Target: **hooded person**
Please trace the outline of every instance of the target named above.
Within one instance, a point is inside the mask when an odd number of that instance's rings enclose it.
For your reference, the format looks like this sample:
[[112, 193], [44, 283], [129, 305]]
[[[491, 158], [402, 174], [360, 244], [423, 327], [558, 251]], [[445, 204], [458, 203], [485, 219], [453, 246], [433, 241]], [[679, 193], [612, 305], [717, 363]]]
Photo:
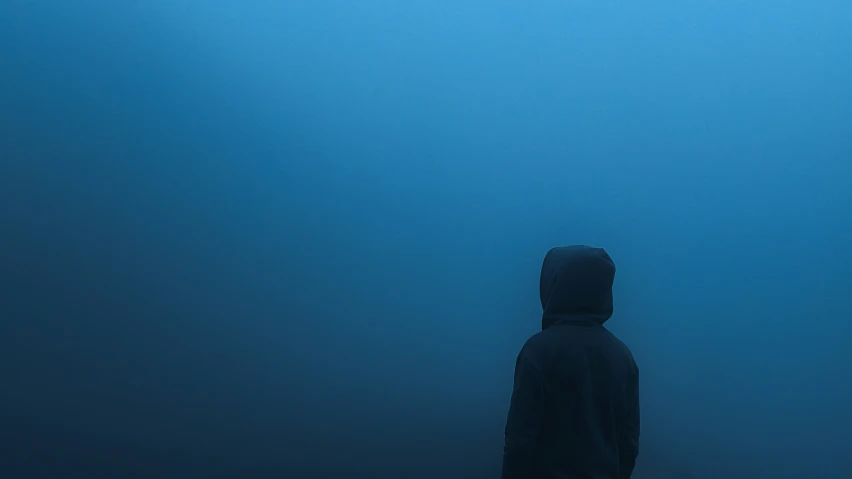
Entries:
[[551, 249], [544, 258], [540, 281], [540, 294], [543, 311], [542, 330], [528, 339], [517, 356], [513, 391], [506, 425], [502, 472], [502, 479], [630, 479], [637, 457], [640, 431], [638, 369], [630, 349], [603, 326], [613, 313], [612, 289], [616, 267], [605, 250], [586, 246], [568, 246]]

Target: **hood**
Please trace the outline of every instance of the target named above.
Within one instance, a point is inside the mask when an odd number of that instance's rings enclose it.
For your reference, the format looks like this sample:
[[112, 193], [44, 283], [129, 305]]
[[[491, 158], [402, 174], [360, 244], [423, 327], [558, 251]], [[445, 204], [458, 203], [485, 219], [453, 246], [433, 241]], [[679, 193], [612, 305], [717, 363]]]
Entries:
[[604, 249], [581, 245], [552, 248], [544, 258], [540, 280], [540, 296], [543, 309], [542, 330], [555, 323], [567, 320], [602, 324], [612, 316], [613, 310], [612, 288], [615, 274], [615, 264]]

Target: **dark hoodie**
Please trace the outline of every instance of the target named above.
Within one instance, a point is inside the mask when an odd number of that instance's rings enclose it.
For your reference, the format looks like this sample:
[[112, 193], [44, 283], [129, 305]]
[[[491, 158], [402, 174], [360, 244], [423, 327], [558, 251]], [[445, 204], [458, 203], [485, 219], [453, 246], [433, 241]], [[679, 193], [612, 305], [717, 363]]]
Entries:
[[543, 308], [542, 331], [534, 335], [526, 342], [517, 358], [512, 398], [506, 426], [502, 478], [507, 479], [627, 479], [631, 477], [638, 453], [639, 417], [638, 369], [629, 349], [602, 325], [613, 313], [612, 287], [615, 273], [614, 263], [603, 249], [581, 246], [553, 248], [544, 258], [540, 283], [540, 295]]

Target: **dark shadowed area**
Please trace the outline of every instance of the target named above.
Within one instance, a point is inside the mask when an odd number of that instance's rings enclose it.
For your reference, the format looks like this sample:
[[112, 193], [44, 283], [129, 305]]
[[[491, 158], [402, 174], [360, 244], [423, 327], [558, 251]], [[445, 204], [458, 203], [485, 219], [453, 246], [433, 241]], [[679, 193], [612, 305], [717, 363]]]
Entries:
[[516, 354], [527, 337], [540, 329], [539, 267], [550, 246], [580, 243], [606, 247], [616, 264], [615, 313], [607, 325], [632, 348], [642, 372], [642, 441], [636, 479], [832, 479], [852, 477], [852, 186], [852, 5], [847, 1], [719, 1], [245, 0], [5, 0], [0, 3], [0, 476], [4, 479], [263, 479], [267, 478], [476, 479], [499, 478], [504, 427]]

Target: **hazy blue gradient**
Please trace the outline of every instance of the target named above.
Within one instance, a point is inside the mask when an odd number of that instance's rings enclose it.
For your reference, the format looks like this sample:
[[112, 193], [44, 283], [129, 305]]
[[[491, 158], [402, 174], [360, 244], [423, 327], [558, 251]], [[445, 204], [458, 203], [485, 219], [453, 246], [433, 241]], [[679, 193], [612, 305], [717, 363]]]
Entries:
[[538, 278], [541, 259], [551, 246], [581, 242], [606, 247], [618, 266], [615, 315], [608, 325], [632, 348], [642, 370], [643, 432], [637, 479], [852, 478], [852, 3], [847, 0], [592, 1], [556, 0], [2, 0], [0, 7], [0, 477], [4, 479], [498, 478], [514, 359], [520, 346], [539, 327]]

